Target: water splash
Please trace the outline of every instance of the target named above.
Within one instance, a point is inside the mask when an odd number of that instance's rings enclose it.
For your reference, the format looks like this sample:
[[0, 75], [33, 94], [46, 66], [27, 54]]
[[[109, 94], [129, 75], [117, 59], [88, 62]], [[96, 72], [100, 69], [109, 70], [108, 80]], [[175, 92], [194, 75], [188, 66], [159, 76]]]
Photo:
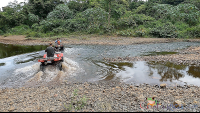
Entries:
[[79, 65], [74, 61], [68, 58], [64, 57], [64, 62], [62, 62], [62, 69], [64, 70], [60, 71], [55, 65], [47, 65], [44, 70], [45, 71], [40, 71], [40, 63], [36, 63], [32, 65], [17, 69], [13, 72], [13, 76], [6, 80], [4, 82], [2, 85], [7, 86], [14, 87], [20, 87], [22, 86], [27, 87], [41, 85], [50, 85], [55, 84], [55, 85], [62, 82], [70, 77], [72, 77], [76, 75], [76, 73], [80, 72]]

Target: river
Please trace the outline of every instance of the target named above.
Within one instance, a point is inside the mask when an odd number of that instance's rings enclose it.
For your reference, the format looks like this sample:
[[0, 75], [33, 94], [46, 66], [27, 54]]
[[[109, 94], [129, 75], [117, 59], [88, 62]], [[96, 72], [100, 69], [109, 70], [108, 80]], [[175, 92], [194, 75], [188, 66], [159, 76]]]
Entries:
[[103, 60], [104, 57], [109, 58], [120, 57], [124, 57], [128, 56], [130, 57], [153, 54], [157, 54], [161, 53], [168, 54], [166, 53], [175, 54], [173, 52], [179, 49], [183, 49], [192, 46], [199, 46], [199, 43], [195, 42], [174, 42], [170, 43], [164, 43], [146, 44], [124, 45], [64, 45], [64, 54], [63, 71], [58, 70], [52, 66], [48, 66], [44, 72], [40, 72], [39, 67], [40, 64], [37, 60], [45, 54], [44, 50], [47, 46], [25, 46], [4, 44], [0, 44], [1, 49], [0, 52], [0, 87], [16, 87], [31, 86], [45, 84], [47, 85], [59, 82], [94, 82], [103, 81], [107, 82], [118, 81], [124, 82], [130, 84], [139, 84], [146, 83], [151, 85], [165, 83], [168, 85], [178, 85], [191, 84], [200, 86], [200, 76], [199, 67], [190, 66], [184, 65], [175, 65], [172, 63], [160, 63], [140, 61], [130, 62], [123, 62], [117, 63], [107, 62]]

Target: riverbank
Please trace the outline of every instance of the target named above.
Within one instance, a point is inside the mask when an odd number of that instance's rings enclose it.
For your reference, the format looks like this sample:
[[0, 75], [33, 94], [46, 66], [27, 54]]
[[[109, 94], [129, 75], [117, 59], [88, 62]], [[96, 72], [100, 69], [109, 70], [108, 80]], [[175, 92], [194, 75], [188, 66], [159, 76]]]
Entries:
[[[0, 89], [0, 112], [6, 112], [10, 111], [15, 112], [57, 112], [74, 111], [97, 112], [103, 112], [107, 111], [112, 112], [127, 112], [125, 111], [134, 112], [161, 111], [161, 112], [165, 111], [170, 112], [174, 111], [179, 112], [200, 112], [200, 87], [190, 85], [180, 86], [170, 86], [170, 87], [165, 84], [151, 85], [146, 84], [136, 85], [126, 84], [113, 81], [107, 81], [95, 83], [70, 83], [67, 81], [59, 83], [61, 84], [48, 86], [30, 87], [14, 88], [10, 88]], [[92, 37], [90, 38], [65, 38], [67, 39], [61, 38], [63, 44], [100, 44], [119, 45], [151, 43], [171, 42], [178, 41], [199, 41], [198, 39], [192, 40], [169, 39], [159, 38], [142, 38], [108, 37]], [[129, 62], [140, 60], [153, 61], [168, 61], [177, 63], [185, 63], [198, 65], [200, 60], [198, 57], [199, 55], [200, 47], [191, 47], [186, 49], [175, 51], [179, 53], [175, 54], [165, 55], [149, 56], [118, 58], [104, 58], [109, 62], [120, 62], [124, 61]], [[22, 36], [11, 36], [7, 37], [0, 37], [0, 42], [9, 44], [32, 45], [45, 45], [54, 40], [52, 39], [51, 41], [43, 39], [29, 40]], [[153, 97], [157, 100], [163, 104], [154, 107], [154, 109], [146, 107], [148, 102], [144, 99], [147, 98]]]
[[178, 53], [174, 54], [161, 55], [149, 56], [140, 56], [132, 57], [116, 58], [105, 58], [103, 59], [107, 61], [108, 62], [125, 62], [142, 61], [153, 61], [158, 62], [162, 61], [165, 62], [169, 62], [179, 65], [187, 65], [200, 66], [200, 47], [189, 47], [189, 48], [181, 50], [174, 51]]
[[[158, 85], [151, 86], [147, 84], [138, 85], [133, 85], [113, 82], [85, 83], [72, 83], [68, 84], [67, 82], [56, 86], [42, 87], [37, 87], [9, 89], [1, 89], [0, 92], [1, 101], [0, 102], [1, 107], [0, 110], [2, 112], [6, 112], [10, 111], [15, 112], [39, 112], [37, 111], [46, 112], [64, 112], [69, 111], [100, 112], [121, 112], [127, 112], [125, 111], [133, 112], [137, 112], [158, 111], [162, 112], [165, 111], [170, 112], [174, 111], [179, 112], [184, 112], [188, 111], [193, 112], [200, 112], [200, 88], [195, 86], [186, 86], [182, 87], [180, 86], [168, 87], [163, 85], [162, 87]], [[147, 109], [147, 103], [148, 103], [145, 99], [146, 97], [149, 98], [153, 97], [162, 104], [152, 108], [149, 105]]]
[[[200, 42], [200, 39], [181, 39], [163, 38], [149, 38], [131, 37], [127, 37], [109, 36], [72, 36], [66, 38], [58, 37], [62, 40], [62, 44], [90, 44], [107, 45], [124, 45], [137, 44], [154, 43], [160, 43], [177, 42], [185, 41], [192, 42]], [[9, 44], [26, 45], [48, 45], [51, 41], [53, 44], [56, 39], [56, 37], [50, 38], [35, 38], [33, 39], [25, 38], [25, 36], [21, 35], [16, 35], [18, 36], [12, 35], [14, 36], [8, 36], [6, 37], [0, 36], [0, 42], [5, 44]]]

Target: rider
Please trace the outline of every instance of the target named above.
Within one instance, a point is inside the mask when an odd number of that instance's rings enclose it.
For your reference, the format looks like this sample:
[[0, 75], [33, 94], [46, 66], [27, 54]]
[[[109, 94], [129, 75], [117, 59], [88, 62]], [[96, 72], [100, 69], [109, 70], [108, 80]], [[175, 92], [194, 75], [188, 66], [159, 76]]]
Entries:
[[54, 57], [54, 54], [56, 50], [53, 46], [52, 48], [52, 43], [50, 41], [49, 45], [50, 46], [46, 48], [45, 52], [47, 52], [47, 57]]
[[56, 42], [55, 40], [56, 45], [60, 45], [61, 41], [60, 38], [57, 38]]

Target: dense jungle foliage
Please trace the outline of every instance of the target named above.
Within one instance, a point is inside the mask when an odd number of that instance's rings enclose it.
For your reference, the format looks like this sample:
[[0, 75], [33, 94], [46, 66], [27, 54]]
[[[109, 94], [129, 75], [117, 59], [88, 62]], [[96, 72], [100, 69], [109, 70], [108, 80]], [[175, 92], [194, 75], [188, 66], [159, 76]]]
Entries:
[[115, 35], [123, 36], [144, 37], [174, 38], [200, 38], [200, 0], [150, 0], [146, 1], [136, 0], [29, 0], [27, 3], [25, 2], [18, 3], [17, 1], [11, 2], [5, 7], [0, 12], [0, 35], [6, 36], [11, 35], [25, 35], [28, 37], [49, 37], [61, 35], [77, 34], [78, 35], [82, 34]]

